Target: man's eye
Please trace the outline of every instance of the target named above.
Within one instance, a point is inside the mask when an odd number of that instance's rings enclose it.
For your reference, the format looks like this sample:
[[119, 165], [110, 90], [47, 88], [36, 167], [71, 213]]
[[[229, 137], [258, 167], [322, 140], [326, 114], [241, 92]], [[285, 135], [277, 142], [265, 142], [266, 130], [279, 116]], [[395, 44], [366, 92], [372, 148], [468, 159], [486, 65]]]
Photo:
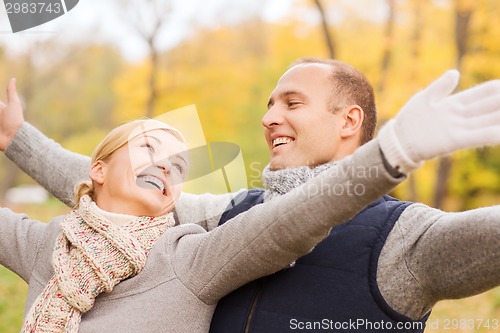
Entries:
[[298, 106], [300, 104], [302, 104], [300, 102], [296, 101], [289, 101], [288, 103], [288, 107], [291, 108]]

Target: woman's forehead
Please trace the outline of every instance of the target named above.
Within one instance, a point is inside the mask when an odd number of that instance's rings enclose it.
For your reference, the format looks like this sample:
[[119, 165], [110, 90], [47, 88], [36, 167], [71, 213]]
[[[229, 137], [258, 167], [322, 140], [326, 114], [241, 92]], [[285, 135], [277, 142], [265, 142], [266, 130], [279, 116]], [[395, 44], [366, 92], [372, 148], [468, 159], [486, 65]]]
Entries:
[[155, 129], [136, 134], [133, 138], [129, 139], [129, 142], [134, 142], [147, 143], [155, 145], [161, 147], [161, 149], [165, 148], [167, 150], [171, 153], [175, 153], [175, 154], [187, 151], [187, 146], [176, 137], [175, 133], [173, 133], [169, 130], [165, 129]]
[[151, 119], [140, 123], [132, 129], [131, 133], [130, 133], [129, 137], [134, 137], [143, 133], [154, 131], [167, 131], [172, 133], [179, 141], [184, 142], [185, 140], [181, 132], [175, 128], [163, 122]]

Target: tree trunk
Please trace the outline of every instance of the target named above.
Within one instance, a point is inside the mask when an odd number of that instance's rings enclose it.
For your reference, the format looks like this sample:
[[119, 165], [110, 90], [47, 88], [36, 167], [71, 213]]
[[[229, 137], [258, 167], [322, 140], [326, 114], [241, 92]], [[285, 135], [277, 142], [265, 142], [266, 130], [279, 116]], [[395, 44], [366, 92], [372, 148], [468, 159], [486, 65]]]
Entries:
[[147, 102], [146, 111], [146, 117], [151, 118], [154, 116], [154, 112], [156, 103], [158, 96], [157, 78], [159, 58], [158, 53], [151, 41], [150, 46], [150, 57], [151, 69], [148, 82], [149, 90], [149, 94]]
[[[472, 2], [463, 0], [455, 0], [455, 42], [457, 50], [456, 66], [460, 71], [463, 59], [467, 51], [467, 40], [469, 35], [470, 21], [473, 11], [474, 4]], [[453, 162], [451, 158], [447, 156], [440, 159], [438, 166], [435, 189], [434, 207], [438, 208], [442, 208], [448, 190], [449, 178]]]
[[148, 54], [151, 67], [147, 83], [148, 89], [148, 95], [145, 107], [145, 116], [150, 118], [154, 116], [155, 107], [159, 96], [158, 81], [157, 76], [159, 68], [160, 51], [156, 45], [156, 39], [160, 33], [163, 26], [169, 22], [171, 11], [172, 13], [172, 1], [164, 0], [140, 0], [117, 0], [116, 2], [123, 11], [127, 23], [131, 23], [139, 35], [148, 46]]
[[379, 96], [381, 95], [385, 89], [387, 79], [388, 75], [388, 69], [389, 69], [392, 57], [394, 34], [395, 8], [395, 0], [387, 0], [387, 4], [389, 8], [389, 14], [386, 22], [385, 31], [385, 36], [384, 49], [382, 57], [380, 79], [377, 88]]
[[335, 59], [336, 54], [336, 50], [335, 43], [329, 29], [329, 26], [326, 14], [323, 6], [321, 2], [321, 0], [314, 0], [314, 2], [320, 14], [321, 18], [322, 28], [324, 36], [325, 41], [328, 49], [329, 56], [331, 59]]
[[[413, 26], [411, 38], [411, 58], [414, 65], [411, 68], [409, 82], [419, 82], [417, 77], [419, 72], [418, 64], [420, 59], [421, 37], [422, 36], [421, 32], [423, 28], [422, 11], [422, 7], [425, 2], [421, 0], [412, 0], [413, 12]], [[416, 175], [417, 174], [411, 173], [408, 180], [409, 191], [408, 200], [414, 202], [420, 201], [419, 200], [417, 184]]]

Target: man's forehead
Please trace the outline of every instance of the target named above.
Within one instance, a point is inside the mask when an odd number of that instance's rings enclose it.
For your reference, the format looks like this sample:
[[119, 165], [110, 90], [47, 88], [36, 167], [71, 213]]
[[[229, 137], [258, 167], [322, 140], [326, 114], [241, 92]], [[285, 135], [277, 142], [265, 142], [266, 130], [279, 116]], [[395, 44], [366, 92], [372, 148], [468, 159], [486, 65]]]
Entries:
[[308, 85], [312, 83], [316, 84], [320, 83], [324, 83], [325, 80], [329, 80], [332, 72], [332, 66], [325, 64], [312, 64], [309, 63], [305, 64], [300, 64], [293, 67], [286, 71], [279, 80], [276, 86], [276, 90], [300, 90], [299, 87]]
[[311, 85], [324, 85], [329, 78], [332, 71], [332, 66], [327, 64], [306, 63], [296, 65], [285, 72], [278, 82], [271, 95], [277, 97], [282, 95], [291, 93], [304, 94], [311, 90]]
[[328, 75], [332, 72], [333, 68], [331, 64], [315, 63], [301, 63], [296, 65], [295, 65], [287, 70], [283, 75], [280, 80], [288, 76], [295, 75], [312, 74], [319, 75], [322, 73]]

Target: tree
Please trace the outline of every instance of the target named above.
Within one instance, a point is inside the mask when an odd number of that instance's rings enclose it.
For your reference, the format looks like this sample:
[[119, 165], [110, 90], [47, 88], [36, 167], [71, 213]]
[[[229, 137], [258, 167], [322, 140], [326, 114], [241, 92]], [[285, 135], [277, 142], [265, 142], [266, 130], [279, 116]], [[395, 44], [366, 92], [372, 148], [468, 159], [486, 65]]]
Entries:
[[381, 69], [379, 82], [377, 86], [378, 93], [379, 95], [383, 93], [385, 89], [389, 66], [390, 66], [392, 56], [394, 40], [394, 34], [395, 12], [395, 0], [386, 0], [388, 7], [389, 11], [385, 25], [385, 39], [383, 52], [381, 64]]
[[[455, 28], [455, 44], [457, 52], [456, 61], [456, 68], [460, 70], [462, 66], [463, 59], [467, 52], [467, 50], [471, 18], [476, 5], [476, 1], [466, 0], [454, 0]], [[441, 208], [447, 193], [452, 165], [452, 159], [448, 156], [440, 158], [438, 165], [434, 201], [434, 207]]]
[[329, 25], [326, 13], [322, 3], [321, 0], [313, 0], [317, 8], [321, 18], [321, 25], [326, 45], [328, 49], [328, 53], [330, 58], [335, 60], [336, 54], [336, 48], [334, 40], [332, 35], [330, 31]]
[[[415, 64], [418, 64], [420, 60], [420, 50], [422, 38], [423, 21], [422, 18], [422, 8], [425, 1], [419, 0], [412, 0], [411, 3], [413, 11], [413, 25], [410, 42], [411, 60], [415, 65], [410, 67], [410, 82], [417, 82], [418, 77], [418, 66]], [[408, 179], [408, 183], [409, 191], [408, 200], [414, 202], [418, 201], [417, 183], [416, 178], [416, 174], [412, 173]]]
[[132, 26], [137, 33], [147, 45], [150, 68], [148, 83], [149, 95], [146, 104], [145, 117], [153, 117], [155, 108], [159, 95], [158, 82], [158, 72], [160, 68], [159, 56], [160, 51], [157, 45], [157, 39], [171, 16], [173, 10], [171, 0], [121, 0], [116, 4], [122, 8], [127, 22], [130, 22]]

